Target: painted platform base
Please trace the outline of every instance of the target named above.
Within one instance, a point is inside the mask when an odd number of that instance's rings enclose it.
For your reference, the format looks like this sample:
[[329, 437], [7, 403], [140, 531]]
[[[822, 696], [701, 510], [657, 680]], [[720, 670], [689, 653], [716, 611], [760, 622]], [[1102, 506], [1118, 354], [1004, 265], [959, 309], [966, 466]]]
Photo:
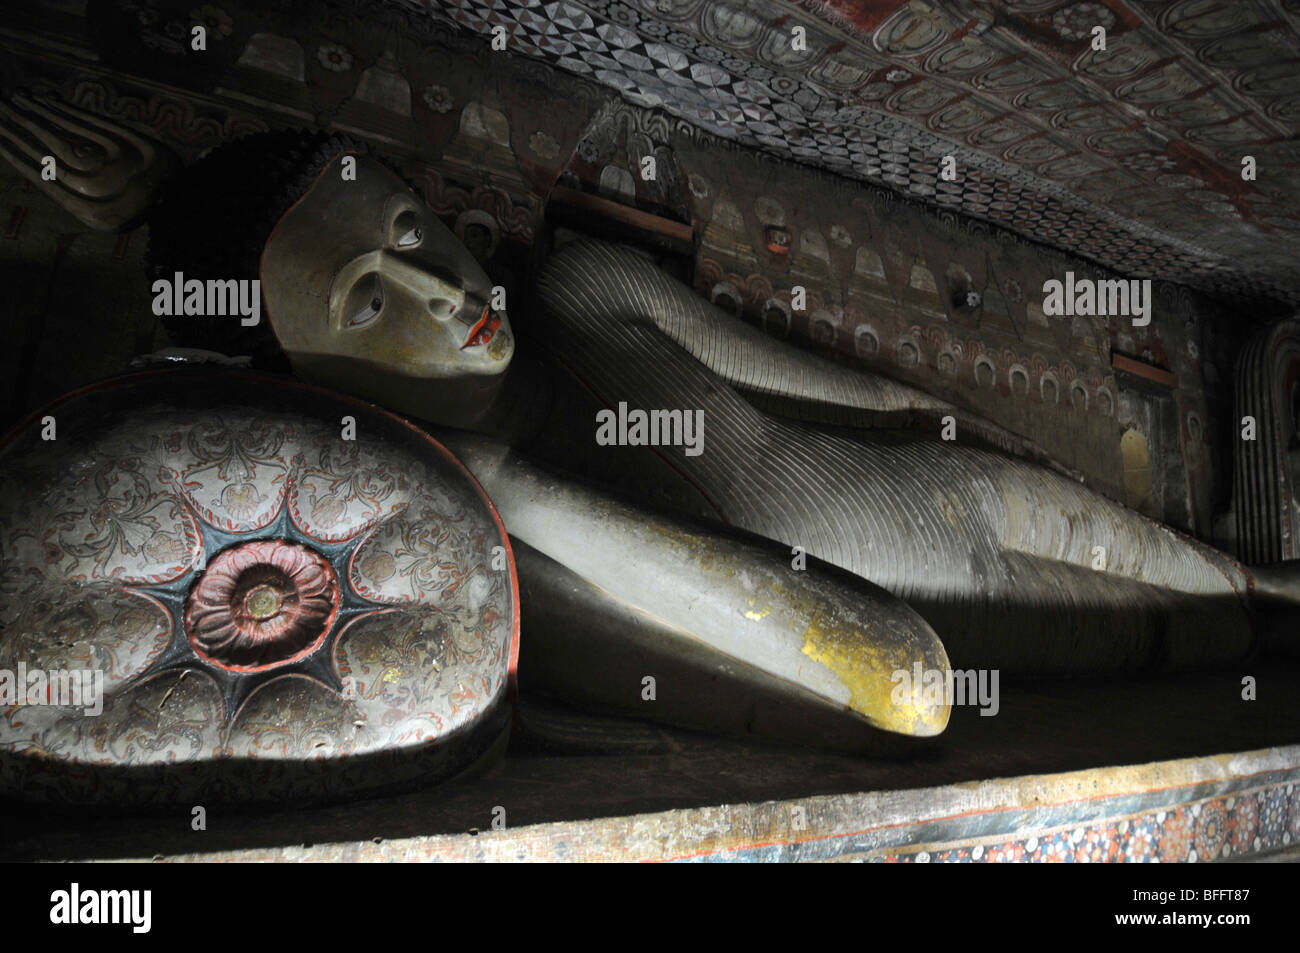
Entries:
[[480, 833], [171, 856], [170, 860], [327, 861], [830, 861], [891, 862], [1200, 862], [1262, 859], [1289, 853], [1300, 845], [1300, 745], [1242, 753], [950, 785], [924, 789], [837, 795], [528, 826]]

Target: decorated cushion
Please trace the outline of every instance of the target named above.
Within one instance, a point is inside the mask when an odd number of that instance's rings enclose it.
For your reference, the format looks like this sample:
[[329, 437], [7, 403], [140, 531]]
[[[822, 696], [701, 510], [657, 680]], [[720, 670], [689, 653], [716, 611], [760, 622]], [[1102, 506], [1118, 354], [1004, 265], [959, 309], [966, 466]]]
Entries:
[[241, 802], [332, 799], [435, 780], [465, 768], [498, 743], [506, 724], [518, 635], [518, 588], [508, 539], [494, 508], [475, 480], [446, 449], [416, 427], [371, 405], [288, 381], [221, 370], [189, 368], [135, 375], [70, 394], [17, 428], [0, 449], [0, 794], [24, 799], [81, 802]]

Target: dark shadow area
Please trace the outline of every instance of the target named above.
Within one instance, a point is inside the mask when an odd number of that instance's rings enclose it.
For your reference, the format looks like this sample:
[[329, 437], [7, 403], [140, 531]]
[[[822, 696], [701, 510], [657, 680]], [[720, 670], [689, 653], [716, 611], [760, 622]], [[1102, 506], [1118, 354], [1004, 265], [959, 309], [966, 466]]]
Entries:
[[[712, 805], [878, 790], [892, 790], [1237, 752], [1300, 743], [1300, 662], [1267, 659], [1231, 673], [1092, 680], [1031, 680], [1002, 684], [1000, 712], [984, 718], [973, 708], [955, 708], [948, 729], [928, 752], [900, 762], [710, 737], [692, 732], [588, 716], [545, 700], [525, 698], [506, 758], [483, 775], [406, 794], [315, 809], [248, 813], [208, 811], [207, 831], [192, 832], [190, 806], [145, 815], [0, 803], [0, 860], [42, 860], [143, 857], [459, 833], [489, 829], [494, 806], [505, 807], [510, 827]], [[1243, 701], [1241, 680], [1246, 674], [1256, 678], [1258, 701]]]

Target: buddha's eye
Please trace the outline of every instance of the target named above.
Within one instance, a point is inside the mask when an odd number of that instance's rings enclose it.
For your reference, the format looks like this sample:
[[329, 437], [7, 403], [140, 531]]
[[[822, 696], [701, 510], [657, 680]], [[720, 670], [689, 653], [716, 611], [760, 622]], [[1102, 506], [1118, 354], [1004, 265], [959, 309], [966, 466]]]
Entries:
[[424, 230], [414, 210], [407, 209], [398, 214], [392, 221], [390, 239], [392, 246], [397, 248], [408, 249], [419, 245], [422, 240]]
[[344, 315], [346, 328], [359, 328], [371, 324], [379, 317], [384, 305], [383, 287], [377, 274], [366, 275], [359, 281], [348, 296]]
[[361, 327], [369, 324], [377, 318], [383, 306], [382, 296], [377, 295], [364, 305], [349, 320], [348, 327]]

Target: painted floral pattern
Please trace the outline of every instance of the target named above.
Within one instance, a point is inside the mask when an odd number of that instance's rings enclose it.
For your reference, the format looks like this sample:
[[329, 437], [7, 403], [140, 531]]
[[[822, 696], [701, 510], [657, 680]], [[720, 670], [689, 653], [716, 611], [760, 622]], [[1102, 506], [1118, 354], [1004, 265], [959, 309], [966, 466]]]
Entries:
[[218, 554], [192, 590], [186, 604], [185, 628], [191, 642], [201, 655], [223, 666], [262, 667], [283, 662], [317, 645], [326, 635], [340, 600], [338, 583], [328, 562], [309, 548], [282, 540], [259, 540], [239, 545]]
[[1181, 862], [1189, 859], [1189, 852], [1192, 848], [1192, 839], [1194, 828], [1194, 820], [1187, 809], [1180, 807], [1167, 816], [1157, 815], [1157, 821], [1161, 826], [1161, 831], [1158, 837], [1158, 847], [1161, 860], [1165, 862]]
[[317, 51], [317, 59], [324, 68], [333, 72], [344, 72], [352, 67], [353, 59], [351, 52], [341, 45], [332, 43], [321, 45]]
[[921, 845], [903, 850], [894, 847], [870, 851], [862, 859], [872, 862], [897, 863], [949, 862], [966, 863], [1030, 862], [1039, 863], [1148, 863], [1207, 862], [1287, 848], [1296, 843], [1300, 825], [1300, 804], [1296, 804], [1294, 784], [1287, 783], [1230, 796], [1185, 803], [1120, 818], [1111, 818], [1084, 826], [1043, 831], [1003, 840], [990, 839], [962, 845]]
[[1194, 845], [1198, 858], [1202, 860], [1212, 860], [1220, 856], [1224, 848], [1228, 834], [1227, 816], [1223, 805], [1217, 802], [1212, 802], [1200, 807]]
[[1272, 848], [1284, 846], [1287, 827], [1286, 821], [1288, 801], [1286, 789], [1279, 788], [1260, 796], [1259, 806], [1258, 835], [1262, 848]]
[[231, 35], [233, 31], [233, 22], [230, 16], [222, 9], [212, 4], [203, 4], [189, 11], [192, 24], [204, 26], [209, 37], [218, 41]]
[[[417, 431], [386, 416], [366, 419], [370, 439], [341, 440], [338, 419], [365, 409], [310, 393], [284, 408], [286, 384], [258, 384], [274, 392], [262, 405], [223, 403], [221, 384], [197, 405], [120, 394], [76, 395], [59, 406], [59, 441], [24, 435], [0, 452], [0, 668], [95, 669], [104, 672], [103, 712], [97, 716], [45, 703], [0, 707], [0, 789], [36, 798], [140, 799], [147, 789], [166, 799], [170, 783], [161, 774], [149, 785], [95, 774], [96, 767], [194, 762], [205, 784], [232, 800], [303, 790], [313, 797], [333, 784], [341, 791], [432, 771], [453, 756], [433, 744], [501, 710], [516, 631], [513, 572], [504, 532], [481, 492], [451, 457]], [[329, 777], [303, 774], [299, 766], [326, 761], [340, 763]], [[106, 427], [96, 402], [121, 400]], [[371, 759], [353, 771], [345, 762], [356, 753]]]
[[450, 92], [446, 86], [431, 85], [424, 88], [422, 92], [422, 98], [426, 106], [434, 112], [447, 113], [454, 107], [454, 101]]

